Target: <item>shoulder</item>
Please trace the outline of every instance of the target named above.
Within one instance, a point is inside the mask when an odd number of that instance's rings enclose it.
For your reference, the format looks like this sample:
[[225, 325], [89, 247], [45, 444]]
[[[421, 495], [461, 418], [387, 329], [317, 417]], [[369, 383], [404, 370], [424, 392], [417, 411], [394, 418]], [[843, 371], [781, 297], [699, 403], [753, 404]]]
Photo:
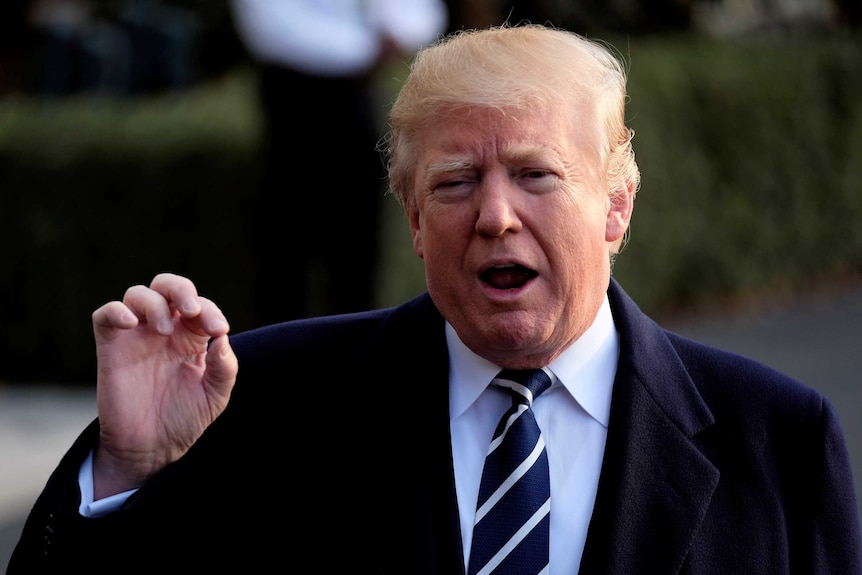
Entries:
[[297, 396], [311, 392], [333, 421], [350, 417], [357, 402], [367, 400], [365, 383], [370, 376], [381, 381], [395, 381], [417, 365], [446, 367], [444, 321], [428, 296], [424, 294], [396, 307], [351, 314], [336, 315], [289, 321], [236, 334], [231, 337], [231, 343], [239, 362], [239, 371], [230, 402], [231, 419], [246, 422], [254, 421], [256, 433], [265, 425], [279, 427], [285, 422], [283, 408]]
[[670, 331], [663, 330], [667, 338], [707, 402], [715, 403], [726, 397], [739, 410], [755, 409], [762, 410], [769, 406], [782, 410], [811, 410], [818, 412], [824, 408], [825, 397], [814, 389], [778, 370], [754, 359], [695, 341]]
[[271, 362], [284, 363], [288, 358], [304, 363], [325, 361], [329, 363], [336, 358], [374, 353], [382, 346], [399, 345], [429, 337], [434, 325], [442, 326], [443, 320], [426, 292], [398, 306], [361, 312], [294, 320], [262, 327], [232, 335], [230, 341], [242, 367], [265, 364]]
[[269, 325], [246, 331], [231, 336], [231, 345], [241, 360], [261, 360], [274, 353], [306, 353], [325, 346], [331, 350], [338, 347], [342, 341], [354, 341], [370, 333], [393, 312], [390, 308], [365, 312], [293, 320]]
[[812, 417], [820, 417], [829, 407], [824, 396], [812, 388], [772, 367], [751, 358], [690, 339], [662, 327], [645, 315], [618, 285], [614, 284], [609, 292], [621, 341], [621, 366], [649, 390], [650, 394], [666, 406], [677, 403], [684, 397], [707, 408], [715, 416], [722, 414], [741, 419], [748, 417], [760, 421], [775, 418], [798, 421]]

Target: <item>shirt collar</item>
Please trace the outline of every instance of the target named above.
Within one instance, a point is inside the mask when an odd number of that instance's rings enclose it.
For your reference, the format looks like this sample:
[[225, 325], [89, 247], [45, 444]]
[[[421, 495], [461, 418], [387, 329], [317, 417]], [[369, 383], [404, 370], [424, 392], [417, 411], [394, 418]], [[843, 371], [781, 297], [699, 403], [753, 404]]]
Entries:
[[[619, 351], [619, 338], [614, 324], [609, 302], [606, 295], [595, 319], [587, 331], [548, 366], [553, 375], [554, 385], [562, 385], [591, 417], [607, 428], [609, 418], [611, 395]], [[500, 370], [500, 367], [472, 352], [460, 339], [451, 325], [447, 321], [445, 330], [450, 362], [450, 420], [457, 418], [473, 404]]]

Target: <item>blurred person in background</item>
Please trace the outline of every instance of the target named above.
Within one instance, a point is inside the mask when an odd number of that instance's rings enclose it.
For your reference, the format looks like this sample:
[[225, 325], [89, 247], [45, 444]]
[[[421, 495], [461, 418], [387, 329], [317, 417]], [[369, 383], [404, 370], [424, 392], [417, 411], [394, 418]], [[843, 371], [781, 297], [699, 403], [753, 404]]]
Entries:
[[379, 243], [381, 199], [385, 191], [385, 169], [377, 148], [386, 107], [377, 90], [377, 71], [395, 58], [409, 58], [415, 50], [447, 30], [447, 6], [439, 0], [231, 0], [236, 28], [250, 55], [259, 65], [259, 91], [264, 133], [264, 171], [250, 231], [255, 262], [255, 317], [261, 323], [332, 313], [360, 311], [373, 305], [380, 255]]

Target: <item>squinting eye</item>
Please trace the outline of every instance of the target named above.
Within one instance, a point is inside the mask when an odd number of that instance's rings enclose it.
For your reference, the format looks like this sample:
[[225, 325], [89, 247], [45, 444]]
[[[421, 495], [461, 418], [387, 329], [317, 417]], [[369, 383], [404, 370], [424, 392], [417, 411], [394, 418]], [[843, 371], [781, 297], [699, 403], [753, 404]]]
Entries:
[[464, 184], [466, 182], [463, 180], [452, 180], [450, 181], [442, 182], [436, 186], [439, 188], [452, 188], [457, 187]]
[[451, 203], [460, 201], [469, 197], [473, 188], [472, 181], [468, 178], [462, 178], [460, 179], [453, 179], [442, 181], [432, 185], [430, 192], [438, 201], [446, 203]]
[[550, 192], [557, 188], [559, 179], [556, 172], [550, 170], [535, 169], [523, 171], [518, 177], [522, 188], [527, 191], [538, 194]]

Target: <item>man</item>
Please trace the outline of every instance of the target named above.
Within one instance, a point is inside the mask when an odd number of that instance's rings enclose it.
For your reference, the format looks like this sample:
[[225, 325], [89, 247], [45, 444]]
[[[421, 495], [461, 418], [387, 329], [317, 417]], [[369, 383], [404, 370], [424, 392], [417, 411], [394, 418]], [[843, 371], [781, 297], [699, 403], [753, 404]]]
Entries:
[[[350, 573], [861, 573], [860, 533], [848, 456], [834, 409], [823, 396], [761, 364], [690, 341], [660, 328], [642, 313], [611, 277], [611, 264], [627, 231], [640, 178], [624, 119], [625, 75], [618, 61], [602, 45], [550, 27], [526, 26], [459, 33], [420, 52], [390, 114], [390, 188], [405, 208], [416, 254], [424, 260], [428, 292], [394, 309], [289, 322], [229, 337], [225, 316], [188, 279], [164, 274], [93, 313], [97, 349], [99, 417], [72, 446], [34, 506], [10, 565], [10, 573], [67, 571], [260, 570]], [[528, 434], [528, 457], [505, 471], [503, 487], [485, 482], [503, 465], [490, 463], [511, 443]], [[532, 370], [528, 381], [513, 370]]]

